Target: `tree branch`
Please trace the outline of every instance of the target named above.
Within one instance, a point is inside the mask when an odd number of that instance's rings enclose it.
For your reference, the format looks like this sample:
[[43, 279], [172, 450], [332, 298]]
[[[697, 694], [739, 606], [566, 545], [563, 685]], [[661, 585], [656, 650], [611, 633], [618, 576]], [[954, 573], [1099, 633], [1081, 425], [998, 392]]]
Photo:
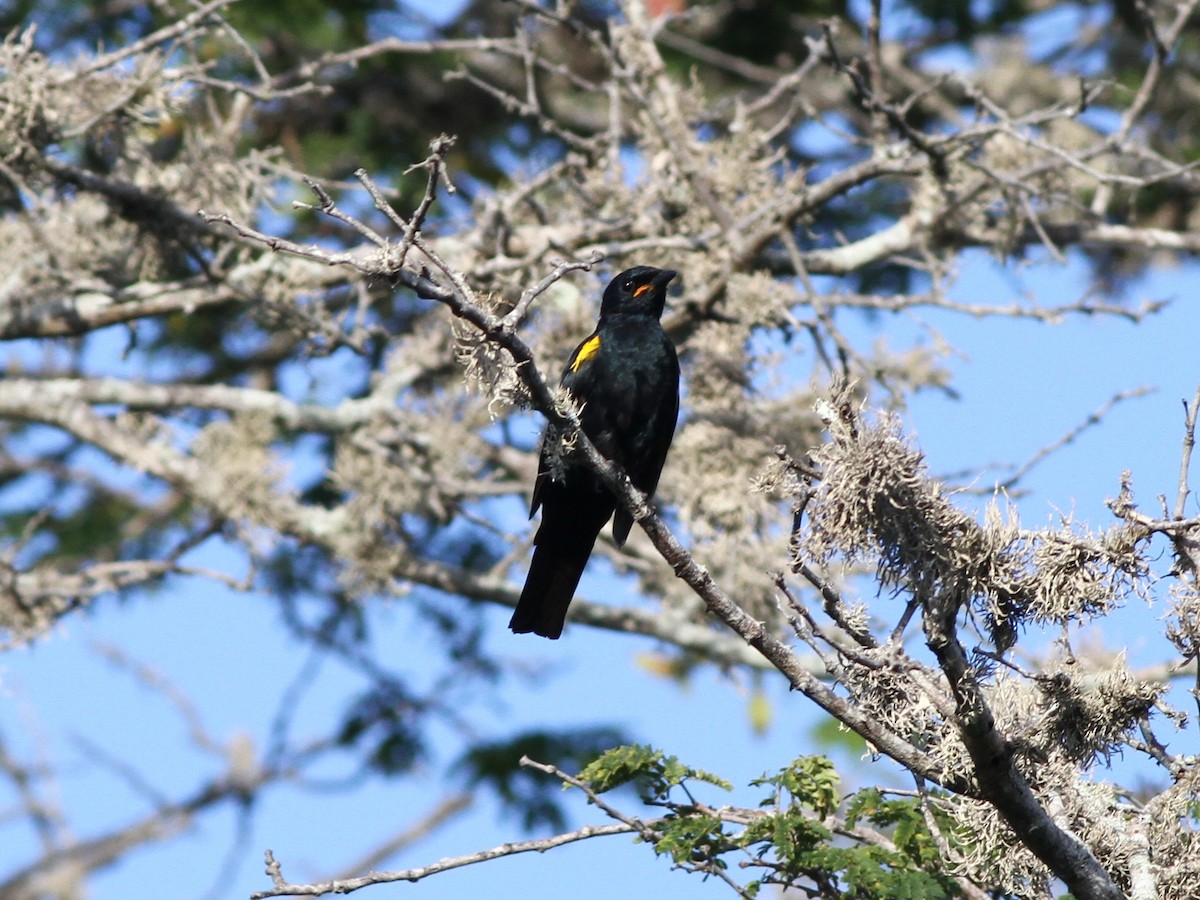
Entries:
[[405, 881], [415, 882], [439, 873], [500, 858], [531, 852], [542, 852], [572, 843], [597, 837], [634, 833], [636, 829], [622, 823], [587, 827], [543, 839], [506, 843], [490, 849], [460, 856], [444, 858], [430, 865], [403, 870], [383, 872], [373, 872], [360, 876], [309, 884], [291, 884], [283, 877], [281, 866], [270, 851], [266, 851], [266, 870], [274, 885], [270, 889], [253, 893], [250, 900], [264, 900], [269, 897], [290, 896], [319, 896], [330, 893], [345, 894], [373, 885]]

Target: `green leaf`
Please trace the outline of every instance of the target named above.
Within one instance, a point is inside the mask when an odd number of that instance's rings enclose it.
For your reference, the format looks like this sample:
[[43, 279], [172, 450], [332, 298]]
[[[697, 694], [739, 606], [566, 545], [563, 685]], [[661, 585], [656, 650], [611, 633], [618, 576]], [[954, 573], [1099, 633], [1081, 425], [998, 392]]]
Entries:
[[658, 801], [666, 800], [671, 790], [689, 781], [708, 783], [726, 790], [732, 790], [731, 784], [718, 776], [683, 764], [675, 756], [666, 756], [660, 751], [647, 745], [630, 745], [611, 749], [582, 770], [578, 777], [599, 794], [636, 780], [644, 799]]
[[[839, 790], [840, 778], [832, 762], [824, 756], [802, 756], [775, 775], [762, 777], [750, 783], [755, 786], [772, 785], [790, 794], [793, 802], [806, 806], [821, 818], [836, 809], [840, 799]], [[774, 806], [778, 798], [773, 795], [760, 802], [764, 806]]]
[[626, 745], [609, 750], [579, 772], [578, 778], [587, 783], [596, 793], [603, 793], [638, 779], [644, 778], [660, 768], [663, 760], [663, 754], [648, 745]]
[[723, 821], [713, 816], [696, 814], [669, 819], [659, 827], [664, 836], [655, 844], [655, 851], [660, 854], [669, 854], [676, 864], [684, 865], [702, 862], [713, 864], [723, 868], [727, 865], [716, 856], [730, 846]]

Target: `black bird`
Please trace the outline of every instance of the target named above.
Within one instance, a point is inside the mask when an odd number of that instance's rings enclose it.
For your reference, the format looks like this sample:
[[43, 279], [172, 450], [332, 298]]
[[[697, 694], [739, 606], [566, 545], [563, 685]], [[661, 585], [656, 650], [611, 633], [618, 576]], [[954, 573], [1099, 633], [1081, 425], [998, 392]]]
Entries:
[[[676, 272], [642, 265], [622, 272], [605, 289], [596, 330], [573, 351], [560, 381], [582, 405], [581, 428], [603, 456], [620, 466], [638, 489], [650, 497], [655, 491], [678, 420], [680, 370], [675, 348], [660, 325], [668, 285]], [[532, 632], [554, 640], [560, 637], [568, 608], [599, 533], [614, 511], [613, 536], [618, 547], [624, 544], [634, 520], [583, 460], [562, 452], [556, 429], [549, 426], [543, 436], [530, 516], [542, 507], [542, 521], [534, 539], [535, 549], [523, 591], [509, 626], [516, 633]]]

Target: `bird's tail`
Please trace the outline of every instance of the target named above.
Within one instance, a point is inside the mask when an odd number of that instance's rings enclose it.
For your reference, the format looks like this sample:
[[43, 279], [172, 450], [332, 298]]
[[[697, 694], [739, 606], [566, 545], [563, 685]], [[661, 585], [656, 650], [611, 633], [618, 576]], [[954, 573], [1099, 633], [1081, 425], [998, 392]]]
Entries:
[[535, 549], [522, 593], [509, 626], [514, 633], [534, 633], [552, 639], [558, 639], [562, 632], [568, 608], [590, 556], [598, 533], [589, 529], [583, 532], [573, 529], [564, 534], [546, 534], [543, 526], [535, 539]]

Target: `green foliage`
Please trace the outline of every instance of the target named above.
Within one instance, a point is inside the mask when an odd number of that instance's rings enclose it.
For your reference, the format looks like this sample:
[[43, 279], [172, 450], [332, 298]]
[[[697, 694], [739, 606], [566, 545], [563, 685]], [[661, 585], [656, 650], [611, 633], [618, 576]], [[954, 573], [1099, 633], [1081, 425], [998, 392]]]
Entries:
[[[918, 801], [914, 799], [885, 799], [881, 792], [873, 787], [855, 793], [846, 803], [846, 821], [848, 826], [855, 827], [861, 820], [877, 826], [891, 829], [890, 838], [899, 850], [918, 865], [936, 865], [940, 856]], [[938, 812], [936, 807], [932, 807], [943, 834], [951, 833], [951, 821]]]
[[716, 855], [731, 847], [725, 828], [725, 823], [717, 816], [699, 813], [669, 816], [661, 825], [662, 838], [655, 844], [655, 852], [661, 855], [669, 855], [677, 865], [685, 866], [689, 864], [704, 863], [710, 868], [727, 868], [727, 863]]
[[[822, 757], [802, 757], [773, 777], [761, 779], [754, 784], [772, 784], [791, 797], [780, 794], [776, 810], [746, 829], [739, 842], [742, 847], [758, 846], [758, 858], [767, 862], [773, 872], [760, 883], [789, 884], [801, 880], [821, 886], [821, 895], [851, 898], [922, 898], [959, 896], [958, 884], [940, 871], [940, 857], [918, 802], [912, 799], [889, 800], [874, 787], [855, 793], [845, 801], [843, 819], [836, 832], [825, 824], [840, 806], [836, 790], [838, 778], [830, 762]], [[859, 838], [855, 831], [862, 824], [869, 824], [873, 831], [886, 836], [892, 846]], [[809, 815], [808, 808], [818, 814], [820, 820]]]
[[[798, 758], [775, 775], [762, 777], [751, 782], [754, 786], [771, 785], [791, 796], [792, 804], [808, 808], [823, 818], [835, 809], [839, 798], [838, 791], [840, 779], [831, 761], [822, 756], [804, 756]], [[778, 802], [780, 796], [776, 794], [761, 801], [765, 805]]]
[[726, 790], [733, 789], [728, 782], [710, 773], [683, 765], [675, 756], [668, 756], [647, 745], [629, 745], [615, 748], [605, 753], [581, 771], [578, 777], [599, 794], [635, 781], [640, 793], [647, 802], [661, 802], [667, 800], [672, 789], [681, 786], [688, 780], [711, 784]]
[[770, 848], [773, 855], [781, 859], [798, 859], [800, 855], [813, 852], [832, 838], [832, 833], [813, 819], [799, 806], [792, 806], [773, 814], [764, 816], [748, 827], [741, 837], [740, 845], [748, 847], [765, 842], [764, 851]]
[[[741, 866], [762, 867], [768, 874], [742, 887], [744, 896], [756, 896], [764, 885], [801, 886], [819, 896], [863, 900], [867, 898], [927, 898], [960, 896], [959, 884], [942, 872], [938, 849], [917, 799], [888, 799], [879, 789], [866, 789], [843, 799], [839, 791], [840, 777], [829, 758], [804, 755], [777, 772], [752, 781], [751, 786], [772, 788], [756, 810], [715, 809], [696, 800], [688, 783], [703, 782], [729, 790], [729, 784], [715, 775], [691, 768], [647, 745], [632, 745], [608, 750], [579, 775], [597, 793], [636, 782], [646, 804], [667, 809], [664, 815], [650, 823], [658, 836], [653, 849], [683, 869], [708, 873], [731, 871], [730, 853], [738, 855]], [[684, 794], [687, 802], [678, 802], [677, 793]]]
[[[636, 784], [643, 799], [648, 804], [668, 807], [668, 812], [655, 826], [660, 835], [654, 846], [656, 854], [670, 856], [677, 866], [707, 870], [724, 869], [727, 864], [719, 856], [735, 846], [728, 835], [726, 823], [712, 811], [695, 805], [687, 782], [705, 783], [726, 790], [732, 790], [731, 784], [718, 776], [683, 764], [678, 759], [646, 745], [614, 747], [578, 774], [598, 794], [631, 783]], [[671, 794], [678, 789], [685, 794], [688, 801], [686, 805], [673, 802]]]
[[798, 874], [806, 875], [816, 882], [836, 887], [825, 894], [849, 899], [914, 900], [960, 896], [961, 892], [956, 883], [947, 876], [913, 867], [904, 857], [877, 846], [864, 845], [848, 848], [825, 846], [792, 863], [801, 863]]

